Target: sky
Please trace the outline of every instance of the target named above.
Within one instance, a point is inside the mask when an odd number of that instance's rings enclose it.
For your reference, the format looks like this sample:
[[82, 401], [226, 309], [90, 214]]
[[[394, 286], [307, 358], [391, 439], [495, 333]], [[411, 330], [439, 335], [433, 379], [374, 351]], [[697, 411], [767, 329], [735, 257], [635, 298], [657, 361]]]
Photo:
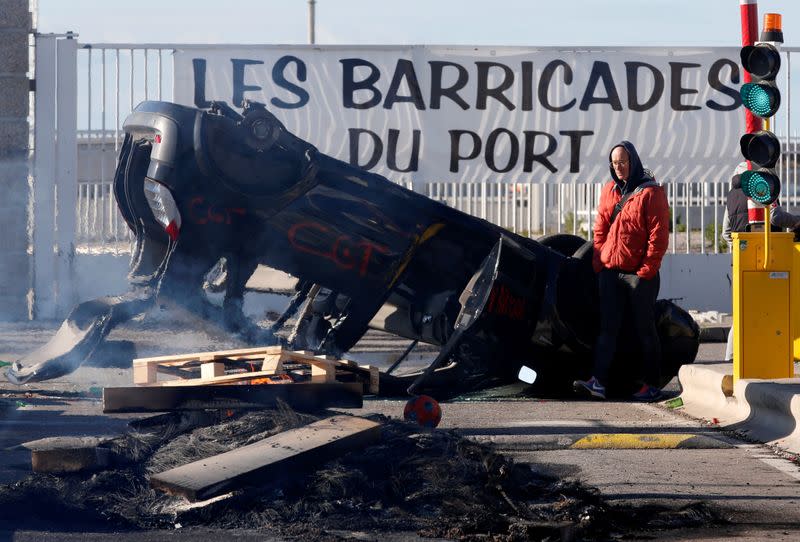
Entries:
[[[316, 44], [393, 45], [562, 46], [566, 48], [624, 46], [715, 46], [738, 47], [741, 43], [740, 0], [332, 0], [316, 0]], [[41, 33], [77, 32], [79, 44], [308, 44], [308, 0], [33, 0], [37, 11], [36, 28]], [[783, 15], [784, 47], [800, 47], [800, 0], [759, 0], [759, 27], [765, 13], [777, 12]], [[99, 88], [88, 94], [84, 75], [87, 70], [79, 61], [79, 128], [97, 127], [100, 121], [83, 119], [100, 115], [86, 104], [83, 96], [96, 97]], [[800, 125], [800, 108], [785, 107], [778, 115], [792, 116], [790, 134]], [[792, 88], [800, 83], [800, 70], [792, 70]], [[783, 131], [781, 118], [774, 130]], [[163, 87], [168, 89], [171, 81], [165, 80]], [[144, 94], [133, 99], [137, 104]], [[100, 85], [97, 76], [92, 84]]]
[[[738, 46], [741, 42], [739, 0], [402, 0], [316, 0], [316, 40], [318, 44], [395, 44], [616, 46], [668, 45]], [[307, 0], [50, 0], [35, 0], [38, 4], [38, 31], [44, 33], [78, 32], [81, 43], [216, 43], [239, 44], [300, 44], [308, 42], [308, 4]], [[782, 13], [786, 46], [800, 46], [800, 0], [760, 0], [759, 19], [767, 12]]]

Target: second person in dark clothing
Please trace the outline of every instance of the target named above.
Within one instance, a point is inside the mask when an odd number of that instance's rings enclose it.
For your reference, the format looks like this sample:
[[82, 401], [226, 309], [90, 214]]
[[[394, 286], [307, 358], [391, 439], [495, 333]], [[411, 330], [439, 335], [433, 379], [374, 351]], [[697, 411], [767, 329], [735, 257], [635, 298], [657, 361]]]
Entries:
[[[659, 288], [658, 272], [669, 241], [669, 207], [664, 189], [655, 182], [651, 172], [644, 169], [633, 143], [623, 141], [612, 148], [609, 159], [612, 179], [602, 189], [594, 230], [594, 244], [593, 267], [598, 276], [601, 315], [600, 330], [595, 349], [592, 377], [587, 381], [574, 381], [575, 391], [599, 399], [605, 399], [611, 364], [617, 349], [617, 340], [640, 340], [642, 355], [639, 366], [641, 387], [633, 399], [651, 402], [661, 396], [659, 387], [661, 356], [660, 344], [655, 325], [654, 306]], [[635, 336], [628, 330], [619, 333], [627, 306], [631, 309]]]
[[[750, 232], [750, 223], [747, 197], [740, 186], [741, 175], [748, 170], [748, 162], [741, 162], [737, 166], [731, 179], [731, 188], [727, 196], [722, 227], [722, 238], [728, 243], [729, 249], [732, 249], [732, 232]], [[770, 205], [770, 220], [771, 226], [779, 231], [783, 228], [787, 228], [795, 233], [795, 242], [800, 234], [800, 217], [788, 212], [781, 207], [777, 200]], [[733, 361], [733, 326], [729, 330], [724, 361], [729, 362]], [[731, 275], [727, 279], [731, 282]]]

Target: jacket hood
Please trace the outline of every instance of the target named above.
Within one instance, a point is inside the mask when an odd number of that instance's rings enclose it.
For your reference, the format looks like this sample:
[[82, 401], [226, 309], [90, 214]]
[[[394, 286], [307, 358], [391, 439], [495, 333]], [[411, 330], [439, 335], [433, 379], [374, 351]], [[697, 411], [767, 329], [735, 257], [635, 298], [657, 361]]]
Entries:
[[[612, 178], [615, 182], [620, 191], [624, 194], [632, 191], [641, 184], [645, 182], [654, 180], [652, 173], [644, 168], [635, 146], [629, 141], [624, 140], [614, 146], [609, 153], [609, 167]], [[618, 178], [614, 170], [613, 165], [610, 164], [612, 151], [618, 147], [623, 147], [627, 152], [629, 156], [630, 166], [630, 171], [628, 181], [624, 182]]]
[[731, 179], [731, 187], [734, 189], [741, 189], [741, 174], [748, 170], [748, 162], [740, 162], [737, 166]]

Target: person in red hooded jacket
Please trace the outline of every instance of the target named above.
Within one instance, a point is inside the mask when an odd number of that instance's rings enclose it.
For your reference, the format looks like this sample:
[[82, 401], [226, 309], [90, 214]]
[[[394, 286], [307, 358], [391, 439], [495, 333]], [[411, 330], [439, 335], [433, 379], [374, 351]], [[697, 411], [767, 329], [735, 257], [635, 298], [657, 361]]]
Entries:
[[662, 393], [659, 388], [661, 355], [660, 344], [655, 325], [654, 306], [659, 288], [659, 269], [669, 241], [669, 205], [663, 188], [656, 183], [652, 173], [644, 168], [633, 144], [626, 140], [613, 147], [610, 154], [610, 170], [612, 178], [602, 189], [594, 230], [593, 268], [598, 275], [601, 314], [600, 331], [594, 352], [593, 375], [588, 381], [578, 380], [574, 382], [576, 392], [598, 399], [605, 399], [610, 367], [616, 351], [617, 341], [626, 307], [630, 307], [634, 327], [642, 348], [639, 379], [642, 387], [632, 398], [649, 402], [658, 399]]

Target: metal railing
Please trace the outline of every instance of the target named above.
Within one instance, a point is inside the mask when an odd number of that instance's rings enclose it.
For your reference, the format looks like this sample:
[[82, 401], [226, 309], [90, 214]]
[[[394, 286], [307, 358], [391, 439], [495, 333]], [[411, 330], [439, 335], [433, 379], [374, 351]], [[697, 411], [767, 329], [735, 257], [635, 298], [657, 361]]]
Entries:
[[[487, 220], [511, 231], [532, 238], [553, 233], [568, 233], [590, 239], [602, 184], [570, 184], [512, 183], [508, 184], [482, 183], [430, 183], [425, 186], [425, 194], [429, 197], [465, 212]], [[671, 219], [669, 253], [714, 253], [727, 252], [728, 248], [721, 236], [728, 185], [728, 181], [707, 183], [687, 181], [663, 183], [671, 209]], [[792, 190], [787, 197], [790, 211], [798, 205], [797, 190]], [[796, 169], [790, 172], [796, 179]]]
[[121, 216], [114, 200], [112, 187], [117, 155], [123, 140], [122, 123], [137, 104], [144, 100], [172, 100], [172, 54], [174, 46], [131, 44], [99, 44], [81, 46], [77, 53], [78, 82], [78, 142], [78, 193], [76, 205], [75, 244], [77, 252], [126, 252], [130, 250], [131, 233]]
[[[407, 188], [414, 189], [430, 198], [469, 214], [489, 221], [517, 234], [533, 238], [552, 233], [568, 233], [590, 239], [601, 188], [601, 184], [470, 183], [434, 183], [420, 184], [413, 188], [411, 183], [404, 183]], [[714, 253], [727, 252], [728, 248], [721, 235], [728, 182], [703, 183], [687, 181], [664, 183], [671, 210], [671, 227], [669, 253]], [[110, 182], [80, 179], [79, 185], [76, 238], [81, 252], [100, 251], [124, 252], [129, 250], [130, 232], [117, 209]], [[787, 198], [791, 203], [789, 211], [797, 207], [797, 191], [791, 191]]]

